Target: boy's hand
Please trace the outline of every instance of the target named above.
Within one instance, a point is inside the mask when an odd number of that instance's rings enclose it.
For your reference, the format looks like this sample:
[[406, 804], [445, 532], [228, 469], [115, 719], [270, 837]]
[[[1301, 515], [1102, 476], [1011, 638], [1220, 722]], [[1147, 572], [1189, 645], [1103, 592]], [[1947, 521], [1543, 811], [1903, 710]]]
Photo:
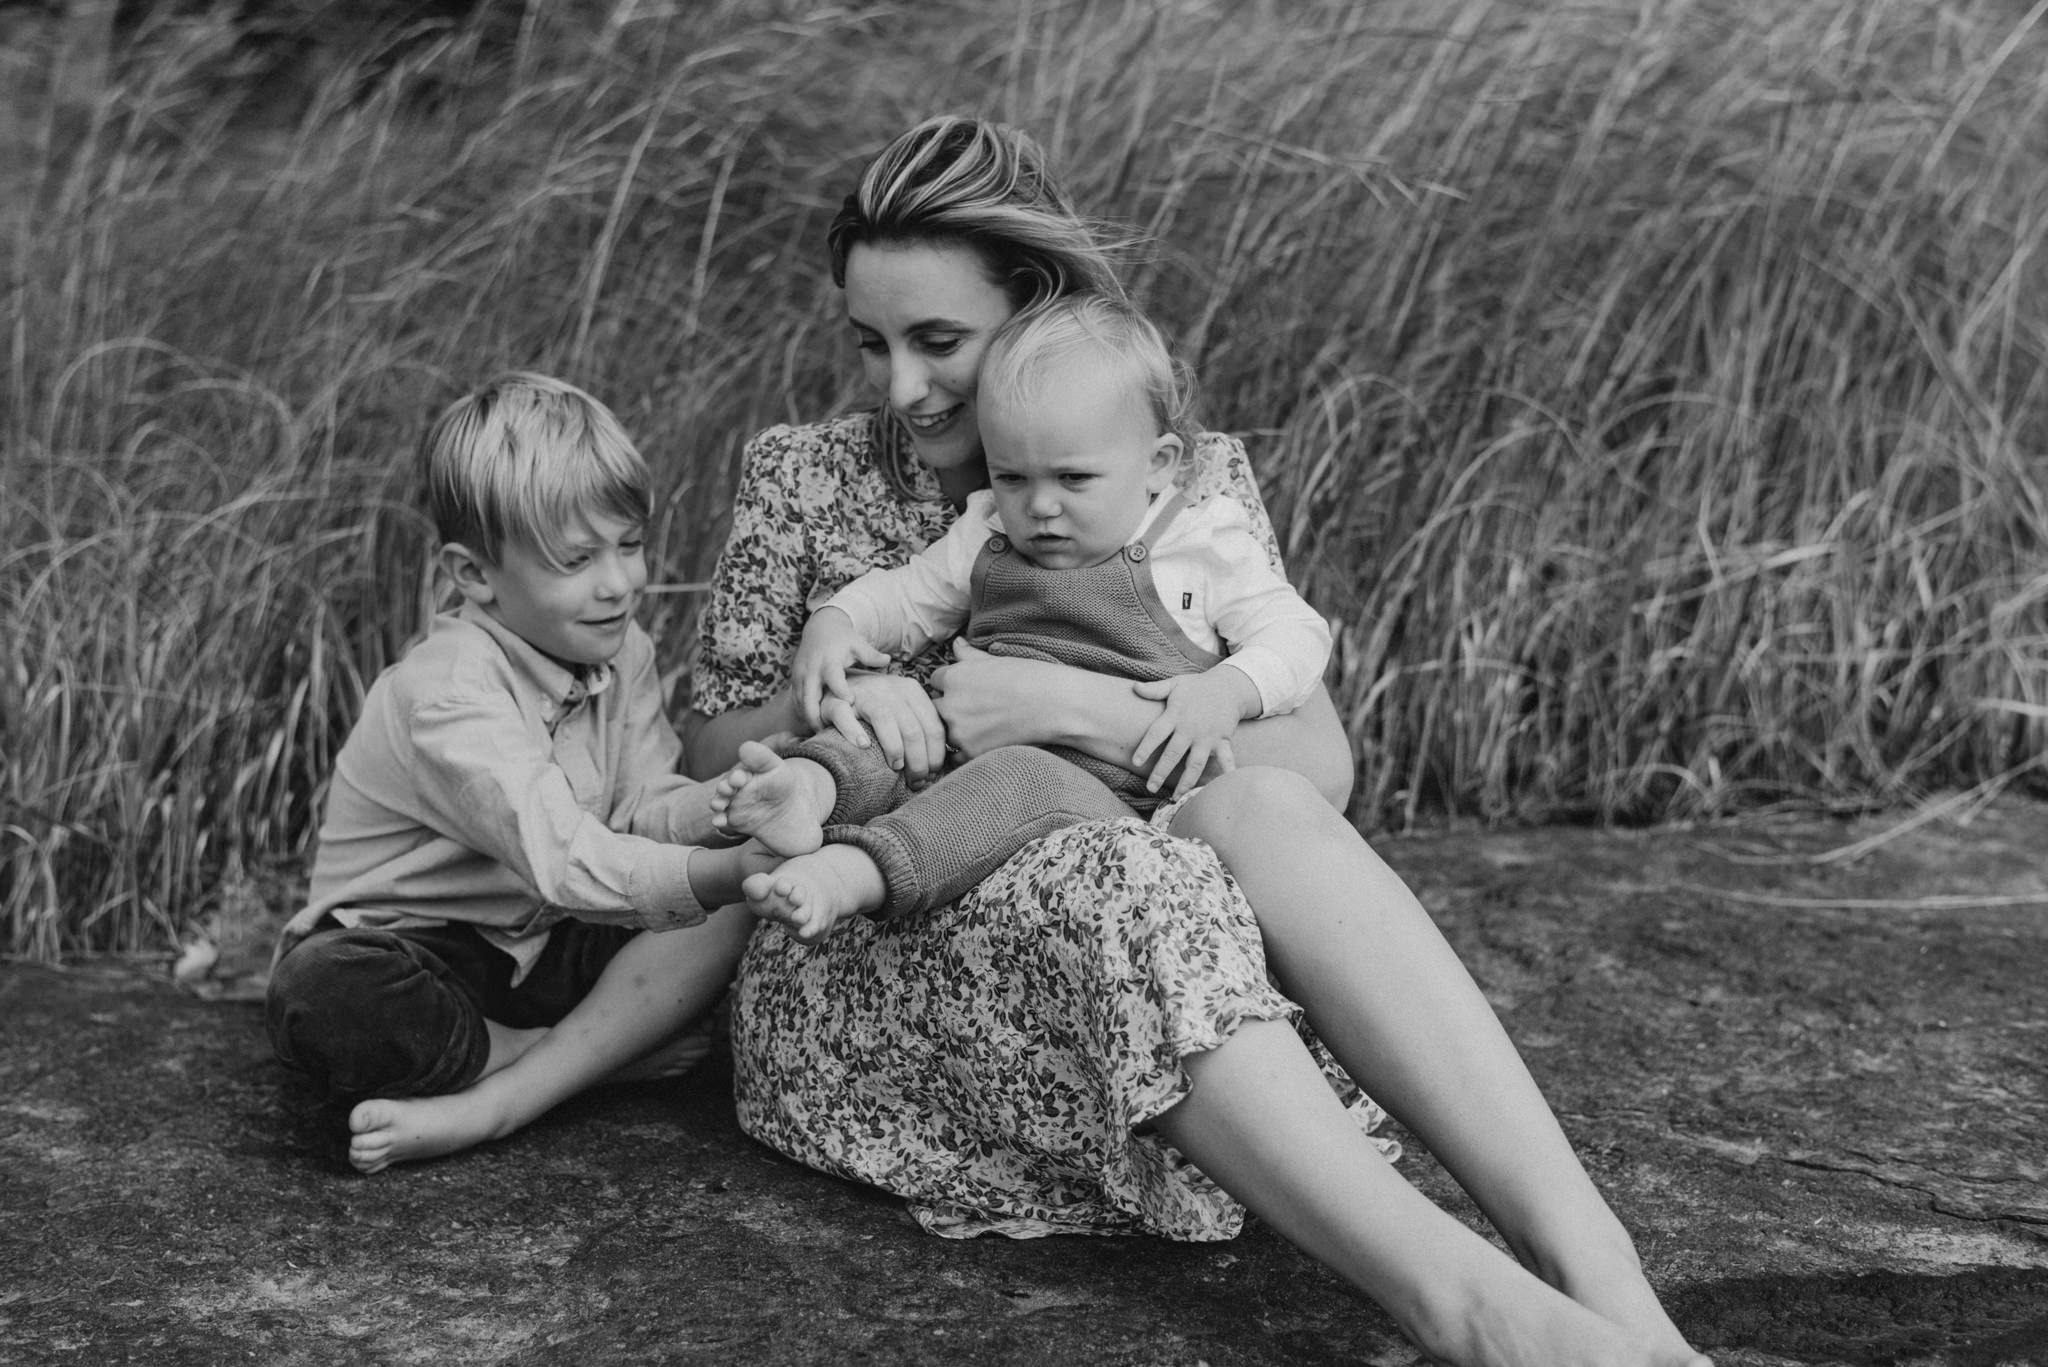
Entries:
[[1263, 704], [1249, 675], [1225, 662], [1201, 673], [1133, 684], [1138, 696], [1165, 703], [1163, 713], [1149, 728], [1133, 752], [1133, 763], [1142, 769], [1157, 751], [1146, 781], [1147, 790], [1155, 793], [1178, 766], [1181, 775], [1170, 797], [1182, 798], [1199, 784], [1213, 757], [1223, 773], [1235, 768], [1229, 738], [1241, 720], [1258, 714]]
[[857, 631], [850, 616], [840, 609], [825, 606], [812, 614], [806, 624], [791, 667], [791, 687], [802, 718], [813, 733], [822, 727], [821, 707], [826, 696], [846, 702], [853, 700], [847, 681], [847, 668], [857, 665], [873, 669], [886, 668], [890, 657], [867, 642]]

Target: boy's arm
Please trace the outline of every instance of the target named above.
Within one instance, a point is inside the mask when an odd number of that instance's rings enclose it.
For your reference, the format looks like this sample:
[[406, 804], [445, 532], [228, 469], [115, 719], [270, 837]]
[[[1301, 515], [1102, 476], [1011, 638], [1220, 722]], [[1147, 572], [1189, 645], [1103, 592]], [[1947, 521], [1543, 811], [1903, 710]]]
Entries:
[[666, 714], [665, 695], [651, 640], [638, 630], [617, 659], [618, 721], [615, 735], [607, 739], [616, 757], [611, 826], [648, 839], [675, 844], [728, 844], [727, 839], [712, 825], [709, 803], [710, 787], [680, 773], [683, 743]]
[[666, 843], [613, 829], [580, 803], [542, 728], [521, 713], [511, 694], [480, 693], [424, 700], [403, 711], [412, 818], [439, 835], [506, 868], [547, 905], [586, 920], [668, 929], [695, 924], [709, 913], [695, 894], [689, 868], [696, 846]]

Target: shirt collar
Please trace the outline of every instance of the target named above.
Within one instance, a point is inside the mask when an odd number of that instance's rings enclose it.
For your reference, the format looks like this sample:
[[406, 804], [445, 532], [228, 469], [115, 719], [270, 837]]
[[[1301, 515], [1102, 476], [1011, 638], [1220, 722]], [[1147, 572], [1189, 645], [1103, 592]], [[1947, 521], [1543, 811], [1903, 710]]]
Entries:
[[554, 716], [564, 715], [582, 702], [606, 691], [616, 678], [616, 670], [610, 661], [592, 665], [570, 665], [542, 652], [475, 603], [465, 600], [455, 615], [460, 619], [480, 628], [500, 644], [517, 675], [546, 699]]

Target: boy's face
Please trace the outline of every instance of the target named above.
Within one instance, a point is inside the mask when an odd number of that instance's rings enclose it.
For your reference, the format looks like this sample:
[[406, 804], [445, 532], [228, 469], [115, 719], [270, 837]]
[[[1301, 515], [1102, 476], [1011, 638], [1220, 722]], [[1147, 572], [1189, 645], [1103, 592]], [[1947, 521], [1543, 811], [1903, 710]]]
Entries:
[[1158, 432], [1142, 395], [1129, 393], [1112, 367], [1070, 360], [1043, 377], [1035, 403], [985, 392], [980, 405], [983, 439], [997, 511], [1008, 538], [1033, 562], [1053, 570], [1101, 564], [1119, 552], [1137, 530], [1152, 496], [1169, 485], [1181, 446], [1178, 437]]
[[639, 597], [648, 580], [644, 526], [595, 513], [577, 516], [566, 530], [566, 567], [557, 570], [534, 547], [508, 542], [497, 566], [489, 565], [460, 545], [443, 547], [443, 555], [463, 594], [508, 628], [547, 655], [570, 665], [596, 665], [610, 660], [623, 645]]

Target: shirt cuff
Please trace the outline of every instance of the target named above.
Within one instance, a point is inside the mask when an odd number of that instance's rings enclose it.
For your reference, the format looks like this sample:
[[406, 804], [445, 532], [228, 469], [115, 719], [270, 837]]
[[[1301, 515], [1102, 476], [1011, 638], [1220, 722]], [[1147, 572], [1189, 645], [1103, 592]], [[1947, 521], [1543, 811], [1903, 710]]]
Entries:
[[693, 845], [660, 845], [631, 874], [628, 890], [631, 903], [638, 911], [638, 922], [645, 929], [659, 931], [686, 928], [706, 920], [710, 910], [699, 903], [690, 884], [688, 869], [691, 856], [698, 847]]
[[1249, 646], [1227, 657], [1224, 663], [1238, 669], [1250, 678], [1259, 696], [1261, 718], [1292, 712], [1305, 702], [1318, 679], [1301, 680], [1278, 652], [1258, 646]]

